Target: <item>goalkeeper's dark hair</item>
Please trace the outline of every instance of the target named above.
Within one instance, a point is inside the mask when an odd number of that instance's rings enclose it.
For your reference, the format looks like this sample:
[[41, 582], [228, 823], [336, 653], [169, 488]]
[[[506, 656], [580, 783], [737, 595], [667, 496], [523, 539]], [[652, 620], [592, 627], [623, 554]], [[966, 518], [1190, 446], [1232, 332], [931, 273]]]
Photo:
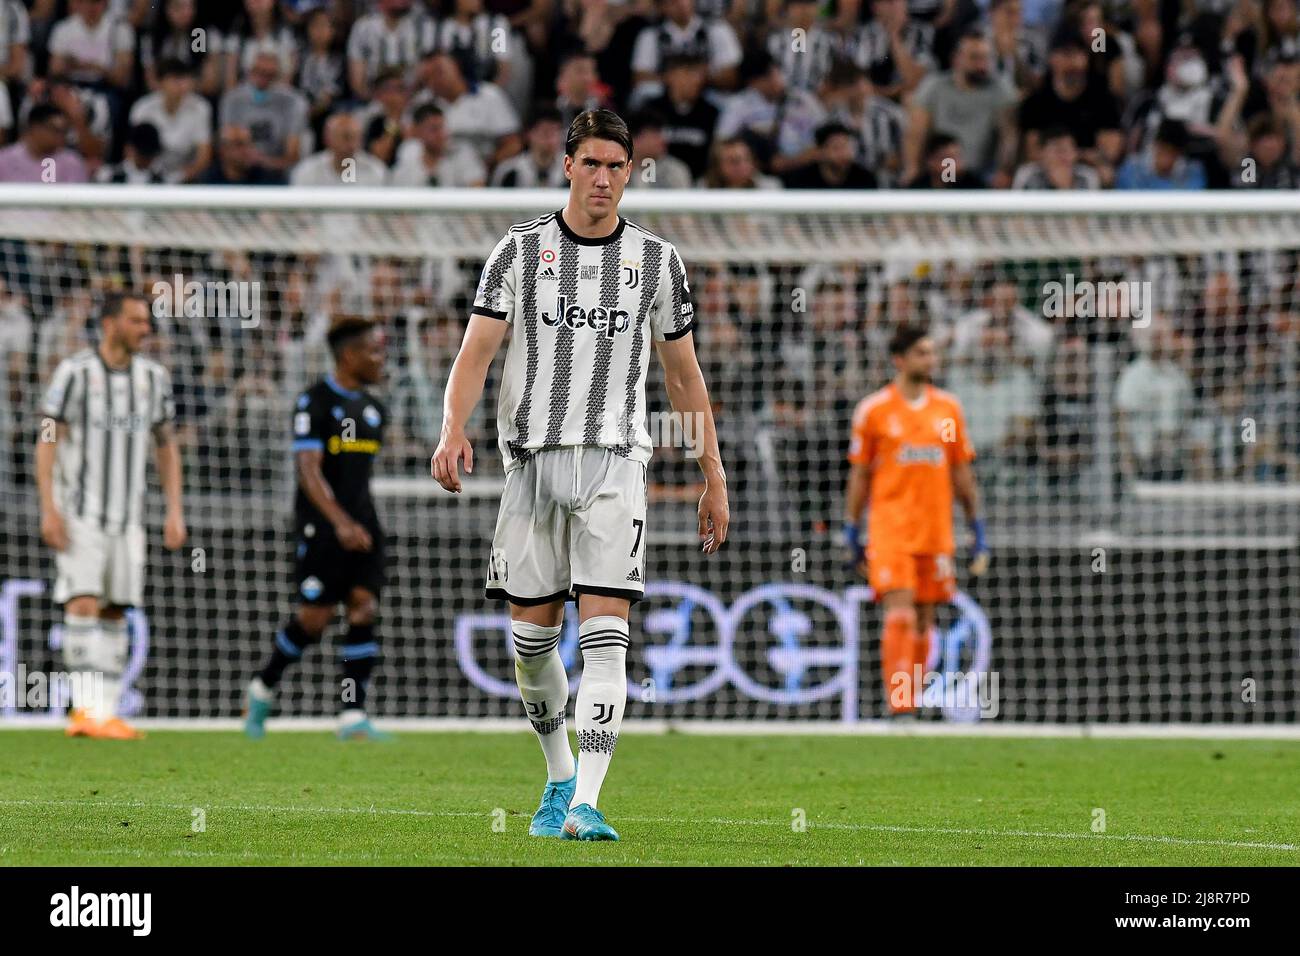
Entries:
[[614, 142], [623, 147], [630, 162], [632, 155], [632, 143], [631, 134], [625, 121], [614, 111], [603, 109], [583, 111], [575, 116], [568, 130], [565, 146], [565, 154], [573, 158], [583, 142], [588, 139], [600, 139]]
[[101, 322], [112, 318], [116, 318], [120, 316], [126, 303], [130, 301], [136, 301], [147, 302], [145, 296], [136, 292], [116, 290], [104, 294], [101, 300], [99, 314]]
[[327, 342], [332, 355], [337, 362], [345, 350], [369, 332], [376, 325], [373, 320], [357, 315], [341, 315], [334, 319], [327, 335]]
[[889, 343], [889, 354], [893, 357], [902, 356], [918, 342], [929, 335], [929, 328], [923, 324], [905, 322], [898, 325], [891, 336]]

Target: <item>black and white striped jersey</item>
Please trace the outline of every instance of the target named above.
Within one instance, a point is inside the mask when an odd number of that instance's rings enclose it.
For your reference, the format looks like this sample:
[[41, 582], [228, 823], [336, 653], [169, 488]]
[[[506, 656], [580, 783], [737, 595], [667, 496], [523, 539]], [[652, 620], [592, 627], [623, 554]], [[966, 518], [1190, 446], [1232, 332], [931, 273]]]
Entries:
[[174, 418], [175, 413], [169, 372], [159, 363], [136, 354], [126, 369], [111, 370], [96, 350], [85, 349], [62, 361], [56, 368], [42, 404], [42, 415], [66, 425], [70, 434], [58, 443], [54, 481], [56, 503], [64, 517], [84, 519], [112, 535], [142, 525], [146, 462], [153, 428]]
[[573, 233], [557, 211], [513, 226], [492, 252], [483, 269], [472, 312], [512, 324], [498, 402], [499, 445], [507, 471], [542, 448], [587, 445], [609, 447], [621, 456], [646, 463], [653, 452], [646, 424], [645, 386], [652, 342], [676, 339], [693, 330], [694, 314], [684, 264], [672, 244], [624, 218], [610, 236], [592, 240]]

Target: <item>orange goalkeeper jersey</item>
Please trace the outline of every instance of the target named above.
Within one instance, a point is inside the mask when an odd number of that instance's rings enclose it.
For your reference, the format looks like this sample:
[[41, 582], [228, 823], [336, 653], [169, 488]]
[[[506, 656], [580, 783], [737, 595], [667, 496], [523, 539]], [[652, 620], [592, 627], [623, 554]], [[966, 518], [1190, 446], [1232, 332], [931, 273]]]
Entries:
[[854, 411], [848, 461], [871, 466], [868, 531], [870, 548], [916, 555], [950, 554], [954, 552], [952, 464], [975, 459], [958, 399], [943, 390], [929, 385], [918, 407], [908, 403], [892, 383], [861, 401]]

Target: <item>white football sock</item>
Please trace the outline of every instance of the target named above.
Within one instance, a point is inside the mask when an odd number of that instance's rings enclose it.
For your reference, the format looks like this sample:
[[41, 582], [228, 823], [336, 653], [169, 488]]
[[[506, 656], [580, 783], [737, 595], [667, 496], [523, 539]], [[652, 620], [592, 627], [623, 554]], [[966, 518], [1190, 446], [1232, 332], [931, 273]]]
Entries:
[[569, 742], [565, 715], [569, 693], [568, 678], [558, 650], [561, 626], [546, 627], [516, 620], [511, 627], [516, 656], [515, 670], [517, 683], [528, 716], [545, 756], [549, 782], [564, 781], [573, 777], [574, 761]]
[[122, 678], [129, 656], [129, 636], [126, 617], [119, 619], [101, 619], [100, 626], [99, 651], [93, 655], [102, 676], [102, 698], [94, 716], [100, 720], [106, 720], [116, 716], [122, 685]]
[[616, 745], [627, 698], [626, 667], [629, 627], [627, 622], [617, 616], [597, 616], [582, 622], [578, 633], [583, 660], [583, 671], [577, 697], [576, 724], [579, 742], [578, 780], [571, 807], [586, 803], [595, 808]]
[[94, 691], [95, 676], [91, 660], [92, 649], [100, 640], [100, 618], [65, 614], [62, 641], [62, 657], [70, 675], [72, 706], [77, 709], [86, 711], [89, 717], [92, 708], [98, 706]]

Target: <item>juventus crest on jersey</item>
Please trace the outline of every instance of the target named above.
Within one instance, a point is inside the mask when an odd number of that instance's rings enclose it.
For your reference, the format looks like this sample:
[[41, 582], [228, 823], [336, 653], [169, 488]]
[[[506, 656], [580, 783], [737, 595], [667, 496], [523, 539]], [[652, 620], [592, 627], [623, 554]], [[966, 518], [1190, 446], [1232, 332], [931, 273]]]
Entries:
[[134, 356], [126, 370], [110, 370], [97, 352], [88, 348], [62, 361], [55, 371], [42, 405], [43, 414], [67, 426], [70, 434], [58, 444], [55, 477], [55, 497], [62, 513], [92, 522], [109, 534], [118, 534], [143, 523], [142, 507], [145, 488], [145, 466], [152, 428], [175, 418], [170, 376], [160, 364], [142, 356]]
[[606, 446], [621, 456], [646, 463], [653, 448], [646, 427], [645, 385], [651, 342], [676, 339], [693, 330], [694, 316], [683, 262], [673, 245], [624, 218], [608, 237], [587, 238], [574, 235], [557, 212], [513, 226], [492, 252], [484, 268], [472, 312], [508, 322], [512, 326], [498, 404], [499, 445], [508, 471], [538, 449], [582, 445]]

